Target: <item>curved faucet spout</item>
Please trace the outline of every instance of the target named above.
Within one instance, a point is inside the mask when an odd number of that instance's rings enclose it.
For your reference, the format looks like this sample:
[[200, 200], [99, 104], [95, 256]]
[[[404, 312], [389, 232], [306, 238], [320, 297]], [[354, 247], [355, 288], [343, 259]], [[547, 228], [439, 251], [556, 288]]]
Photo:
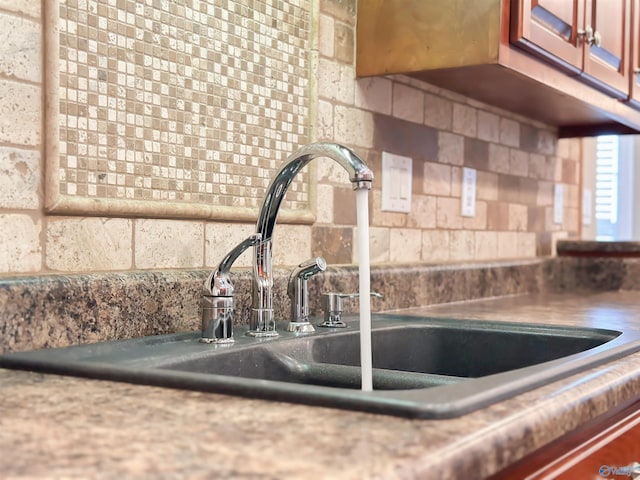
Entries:
[[261, 239], [254, 247], [254, 262], [253, 307], [249, 335], [258, 336], [276, 336], [275, 321], [273, 317], [272, 296], [273, 277], [272, 272], [272, 242], [273, 232], [280, 207], [288, 188], [297, 174], [301, 170], [313, 159], [319, 157], [327, 157], [333, 160], [343, 167], [348, 173], [354, 189], [371, 189], [373, 174], [370, 168], [350, 149], [339, 144], [321, 142], [308, 145], [298, 150], [289, 157], [276, 173], [268, 188], [258, 217], [256, 233], [261, 235]]

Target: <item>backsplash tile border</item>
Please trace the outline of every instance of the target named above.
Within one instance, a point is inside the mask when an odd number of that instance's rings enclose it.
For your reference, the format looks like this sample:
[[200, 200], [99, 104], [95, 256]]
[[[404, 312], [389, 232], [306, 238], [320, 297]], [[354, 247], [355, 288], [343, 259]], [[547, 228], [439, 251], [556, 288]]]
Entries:
[[[61, 73], [60, 68], [61, 36], [60, 9], [68, 1], [52, 0], [45, 3], [43, 10], [45, 63], [45, 165], [45, 210], [53, 214], [123, 216], [167, 218], [183, 218], [246, 221], [255, 221], [261, 196], [260, 191], [265, 189], [269, 179], [268, 171], [278, 167], [281, 162], [298, 147], [308, 142], [312, 129], [310, 125], [312, 93], [304, 91], [314, 86], [310, 80], [313, 59], [309, 58], [306, 65], [295, 65], [296, 72], [304, 71], [298, 82], [290, 81], [297, 90], [293, 95], [305, 103], [294, 116], [282, 111], [290, 109], [274, 109], [278, 116], [286, 116], [276, 120], [285, 126], [298, 124], [296, 132], [287, 127], [283, 133], [282, 142], [273, 140], [274, 149], [258, 148], [263, 155], [246, 155], [253, 160], [261, 158], [270, 163], [265, 169], [264, 185], [248, 186], [254, 193], [252, 200], [242, 193], [228, 192], [228, 201], [234, 205], [215, 204], [218, 198], [225, 197], [219, 193], [204, 203], [176, 201], [170, 198], [149, 199], [107, 198], [66, 192], [67, 179], [63, 170], [70, 165], [78, 166], [78, 160], [67, 163], [61, 135], [63, 131], [59, 121], [61, 113]], [[294, 184], [284, 203], [282, 214], [279, 218], [281, 222], [308, 224], [315, 220], [314, 210], [316, 194], [313, 168], [307, 170]], [[314, 9], [313, 0], [303, 0], [288, 8], [295, 8], [306, 20], [306, 25], [295, 25], [292, 31], [303, 37], [302, 42], [312, 46], [316, 42], [311, 36], [317, 34], [309, 10]], [[97, 10], [99, 1], [79, 0], [82, 5], [94, 4], [93, 8]], [[302, 44], [294, 47], [303, 52], [311, 50]], [[156, 4], [146, 2], [135, 5], [144, 8]], [[283, 68], [293, 68], [285, 62], [281, 62]], [[294, 58], [304, 58], [303, 54], [295, 54]], [[227, 187], [227, 182], [220, 181], [220, 186]], [[293, 97], [290, 92], [284, 97]], [[101, 4], [99, 8], [108, 8]], [[257, 137], [253, 131], [251, 137]], [[251, 205], [242, 205], [243, 201]]]

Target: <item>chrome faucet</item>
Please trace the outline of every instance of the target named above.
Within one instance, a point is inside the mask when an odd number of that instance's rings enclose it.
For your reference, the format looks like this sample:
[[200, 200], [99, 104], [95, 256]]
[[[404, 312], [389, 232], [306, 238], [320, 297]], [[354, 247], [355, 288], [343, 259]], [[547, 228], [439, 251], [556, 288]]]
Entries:
[[255, 245], [260, 239], [260, 235], [253, 234], [239, 244], [224, 257], [217, 268], [209, 275], [203, 286], [202, 299], [202, 332], [200, 341], [204, 343], [216, 343], [221, 344], [234, 342], [233, 335], [234, 300], [233, 296], [234, 288], [229, 276], [230, 269], [237, 258], [248, 248]]
[[273, 232], [280, 206], [289, 186], [297, 174], [313, 159], [319, 157], [327, 157], [333, 160], [343, 167], [348, 173], [354, 190], [363, 189], [371, 189], [373, 174], [369, 167], [349, 148], [334, 143], [314, 143], [300, 149], [289, 157], [276, 173], [268, 188], [258, 217], [256, 234], [261, 237], [254, 246], [252, 315], [250, 319], [248, 335], [258, 337], [277, 336], [273, 311], [272, 289], [273, 285], [272, 254]]

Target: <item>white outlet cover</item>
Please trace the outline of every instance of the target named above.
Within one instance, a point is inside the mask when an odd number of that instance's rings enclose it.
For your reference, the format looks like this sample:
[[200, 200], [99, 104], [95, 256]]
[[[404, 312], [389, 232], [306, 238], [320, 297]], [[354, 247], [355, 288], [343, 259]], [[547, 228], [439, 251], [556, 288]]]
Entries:
[[555, 224], [563, 224], [564, 196], [564, 184], [554, 184], [554, 192], [553, 215], [553, 220]]
[[464, 167], [462, 173], [461, 217], [474, 217], [476, 212], [476, 170]]
[[408, 213], [411, 211], [412, 171], [412, 158], [386, 152], [382, 152], [382, 192], [381, 211]]
[[584, 226], [588, 226], [592, 224], [592, 201], [593, 199], [592, 190], [587, 188], [583, 188], [582, 213], [582, 223]]

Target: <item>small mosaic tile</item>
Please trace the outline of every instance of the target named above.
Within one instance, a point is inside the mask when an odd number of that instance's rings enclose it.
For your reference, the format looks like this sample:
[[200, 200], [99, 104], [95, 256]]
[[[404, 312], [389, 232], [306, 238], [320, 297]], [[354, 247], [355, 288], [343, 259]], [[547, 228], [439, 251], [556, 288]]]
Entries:
[[[257, 208], [260, 204], [271, 176], [290, 153], [308, 141], [308, 58], [310, 26], [310, 0], [276, 1], [243, 0], [60, 0], [59, 5], [59, 169], [59, 193], [74, 198], [195, 203], [217, 206]], [[291, 210], [309, 209], [308, 175], [305, 171], [290, 187], [285, 207]]]

